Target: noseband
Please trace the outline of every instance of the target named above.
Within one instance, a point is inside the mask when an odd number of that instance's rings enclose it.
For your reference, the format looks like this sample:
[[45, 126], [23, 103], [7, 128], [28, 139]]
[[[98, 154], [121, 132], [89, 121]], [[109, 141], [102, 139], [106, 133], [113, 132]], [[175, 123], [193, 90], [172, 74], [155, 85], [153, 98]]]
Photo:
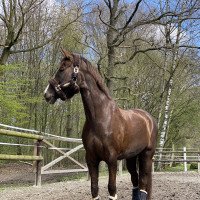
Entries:
[[69, 87], [74, 86], [79, 87], [76, 82], [77, 82], [78, 75], [79, 71], [79, 64], [75, 63], [74, 63], [73, 67], [74, 69], [73, 73], [71, 75], [71, 80], [65, 83], [61, 84], [58, 83], [55, 79], [55, 78], [49, 80], [49, 84], [55, 89], [55, 91], [61, 100], [63, 100], [63, 101], [67, 99], [67, 97], [64, 91], [64, 89], [68, 88]]

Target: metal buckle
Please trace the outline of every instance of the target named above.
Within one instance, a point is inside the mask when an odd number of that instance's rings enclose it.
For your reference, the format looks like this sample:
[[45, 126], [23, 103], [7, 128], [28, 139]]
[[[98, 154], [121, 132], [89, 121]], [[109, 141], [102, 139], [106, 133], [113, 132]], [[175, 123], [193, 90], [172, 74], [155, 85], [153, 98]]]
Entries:
[[74, 68], [74, 73], [76, 73], [76, 75], [79, 71], [79, 67], [77, 66], [75, 67]]
[[57, 92], [58, 92], [62, 90], [60, 86], [61, 85], [59, 85], [55, 86], [56, 93]]

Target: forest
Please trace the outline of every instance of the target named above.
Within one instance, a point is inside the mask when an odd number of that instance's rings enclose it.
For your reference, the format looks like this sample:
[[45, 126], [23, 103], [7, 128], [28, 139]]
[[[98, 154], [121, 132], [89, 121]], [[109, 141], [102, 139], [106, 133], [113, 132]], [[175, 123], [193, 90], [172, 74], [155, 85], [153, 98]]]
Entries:
[[[200, 50], [200, 0], [152, 0], [75, 0], [1, 0], [0, 5], [0, 123], [29, 129], [33, 129], [51, 134], [68, 137], [81, 138], [81, 133], [85, 118], [82, 102], [79, 94], [66, 102], [57, 101], [54, 105], [47, 104], [44, 99], [43, 94], [49, 79], [53, 76], [57, 69], [62, 56], [60, 49], [61, 47], [85, 57], [96, 67], [103, 78], [112, 96], [120, 107], [125, 109], [138, 108], [146, 110], [154, 116], [158, 123], [159, 131], [157, 147], [162, 148], [179, 147], [198, 148], [200, 144]], [[1, 136], [0, 141], [6, 142], [23, 143], [20, 138], [9, 138]], [[9, 152], [16, 151], [8, 146], [0, 146], [0, 152]], [[17, 147], [17, 155], [21, 153], [21, 147]], [[62, 142], [61, 146], [68, 146]]]

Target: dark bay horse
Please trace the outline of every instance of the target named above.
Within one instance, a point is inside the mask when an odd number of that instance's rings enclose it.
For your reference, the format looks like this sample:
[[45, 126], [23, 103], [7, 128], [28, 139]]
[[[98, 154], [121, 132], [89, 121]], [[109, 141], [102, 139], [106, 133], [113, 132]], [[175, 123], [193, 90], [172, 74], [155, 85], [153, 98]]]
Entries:
[[[53, 79], [49, 80], [49, 84], [45, 90], [44, 94], [46, 101], [53, 104], [59, 98], [64, 101], [70, 98], [80, 91], [84, 107], [86, 117], [86, 121], [83, 129], [82, 136], [83, 143], [86, 151], [86, 160], [91, 178], [91, 191], [93, 199], [97, 200], [100, 198], [98, 194], [98, 179], [99, 165], [100, 161], [104, 161], [108, 164], [109, 175], [108, 190], [110, 195], [109, 199], [113, 200], [117, 199], [116, 186], [117, 160], [126, 159], [127, 168], [131, 176], [131, 180], [133, 185], [132, 198], [134, 200], [151, 200], [152, 176], [152, 158], [154, 154], [156, 145], [157, 126], [151, 115], [141, 109], [123, 110], [119, 108], [111, 97], [106, 86], [104, 85], [103, 80], [95, 67], [93, 67], [89, 61], [82, 57], [62, 49], [63, 57], [61, 61], [60, 66]], [[139, 170], [137, 170], [137, 162], [139, 166]]]

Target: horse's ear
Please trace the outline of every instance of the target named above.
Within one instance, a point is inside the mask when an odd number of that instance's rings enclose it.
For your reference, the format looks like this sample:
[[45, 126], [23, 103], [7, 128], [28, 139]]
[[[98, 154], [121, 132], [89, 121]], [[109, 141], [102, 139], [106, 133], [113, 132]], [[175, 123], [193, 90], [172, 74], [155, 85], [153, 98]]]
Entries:
[[65, 57], [72, 61], [73, 59], [73, 57], [72, 53], [66, 50], [61, 47], [61, 51], [64, 57]]

